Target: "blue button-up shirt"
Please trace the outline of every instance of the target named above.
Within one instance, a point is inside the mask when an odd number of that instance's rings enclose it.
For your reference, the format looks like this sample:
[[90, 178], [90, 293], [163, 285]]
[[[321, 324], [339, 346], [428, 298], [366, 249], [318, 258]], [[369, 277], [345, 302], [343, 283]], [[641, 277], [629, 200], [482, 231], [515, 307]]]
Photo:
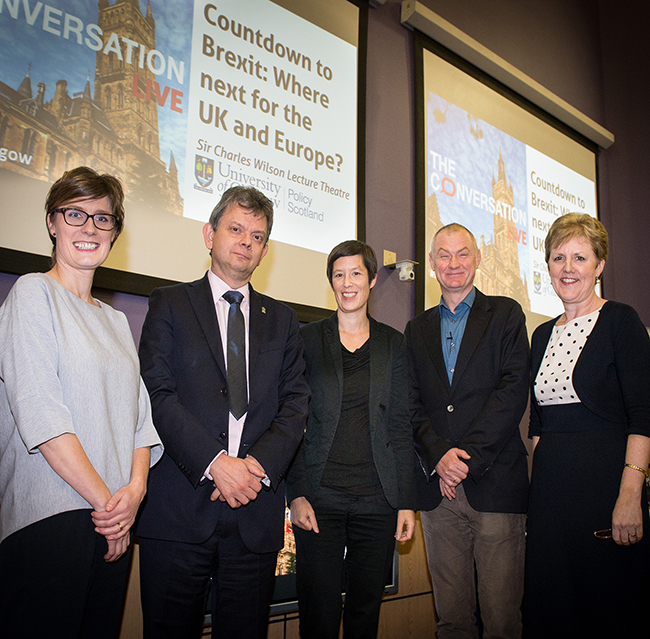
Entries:
[[453, 313], [446, 305], [442, 297], [440, 301], [440, 318], [442, 346], [445, 367], [447, 371], [450, 385], [451, 385], [459, 351], [466, 326], [469, 313], [476, 296], [476, 290], [474, 286], [466, 297], [458, 304]]

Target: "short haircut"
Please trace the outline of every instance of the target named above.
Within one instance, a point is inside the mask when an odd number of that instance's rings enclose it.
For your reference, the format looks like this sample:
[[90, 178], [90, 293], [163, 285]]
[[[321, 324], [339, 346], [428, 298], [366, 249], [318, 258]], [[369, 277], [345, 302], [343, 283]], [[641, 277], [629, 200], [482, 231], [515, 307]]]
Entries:
[[[114, 176], [107, 173], [100, 174], [96, 171], [86, 166], [78, 166], [78, 168], [67, 171], [52, 185], [45, 201], [45, 218], [74, 200], [100, 200], [106, 196], [111, 205], [111, 215], [115, 216], [114, 242], [124, 227], [124, 192], [121, 181]], [[50, 235], [52, 242], [56, 247], [56, 238]]]
[[334, 264], [338, 258], [361, 255], [365, 267], [368, 273], [369, 284], [374, 279], [377, 274], [377, 260], [375, 252], [368, 244], [357, 240], [349, 240], [341, 243], [334, 247], [330, 253], [327, 260], [327, 276], [331, 286], [332, 285]]
[[220, 201], [214, 208], [209, 218], [209, 222], [213, 230], [216, 231], [220, 221], [227, 208], [232, 204], [237, 204], [252, 214], [259, 216], [263, 215], [266, 219], [267, 223], [267, 231], [265, 243], [267, 243], [271, 232], [273, 221], [273, 203], [261, 192], [253, 187], [236, 185], [230, 188], [225, 191]]
[[[93, 200], [107, 197], [111, 207], [110, 213], [115, 217], [113, 244], [123, 230], [125, 214], [124, 207], [124, 193], [120, 179], [108, 174], [100, 174], [85, 165], [67, 171], [53, 184], [48, 193], [45, 204], [46, 220], [57, 210], [76, 200], [88, 199]], [[53, 245], [52, 257], [53, 265], [56, 261], [56, 239], [50, 232], [50, 238]]]
[[545, 239], [545, 259], [547, 264], [549, 263], [551, 251], [557, 248], [569, 240], [575, 238], [583, 238], [588, 240], [598, 261], [607, 260], [608, 250], [608, 234], [601, 222], [588, 214], [574, 213], [568, 213], [557, 218], [551, 226]]
[[475, 249], [478, 250], [478, 246], [475, 238], [472, 232], [464, 226], [458, 223], [451, 223], [438, 229], [432, 238], [430, 246], [430, 254], [433, 255], [433, 249], [435, 241], [440, 234], [444, 232], [449, 232], [453, 233], [458, 232], [466, 232], [470, 237], [473, 243]]

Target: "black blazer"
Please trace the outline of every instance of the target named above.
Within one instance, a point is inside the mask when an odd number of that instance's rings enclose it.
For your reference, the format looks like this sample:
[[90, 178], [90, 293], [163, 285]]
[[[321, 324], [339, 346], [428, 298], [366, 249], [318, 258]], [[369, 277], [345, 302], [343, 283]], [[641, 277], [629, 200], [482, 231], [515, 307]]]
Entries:
[[467, 462], [470, 474], [463, 484], [470, 505], [478, 511], [521, 513], [527, 509], [528, 478], [526, 452], [519, 430], [520, 421], [526, 408], [530, 374], [530, 353], [523, 312], [519, 304], [510, 298], [494, 296], [487, 297], [477, 290], [464, 333], [451, 386], [446, 372], [442, 350], [439, 306], [429, 309], [409, 322], [405, 332], [408, 344], [411, 417], [414, 429], [415, 449], [423, 471], [417, 474], [416, 483], [421, 510], [431, 510], [437, 506], [442, 498], [437, 477], [431, 475], [442, 456], [453, 447], [461, 448], [472, 456]]
[[[227, 379], [218, 322], [207, 275], [198, 281], [157, 289], [152, 292], [140, 344], [142, 375], [151, 397], [154, 423], [165, 446], [165, 455], [150, 475], [148, 492], [137, 529], [138, 534], [144, 537], [195, 543], [207, 540], [214, 530], [221, 502], [211, 503], [212, 482], [202, 481], [204, 471], [219, 451], [227, 448], [229, 404], [227, 394]], [[239, 458], [250, 454], [261, 463], [272, 483], [272, 490], [262, 490], [254, 501], [235, 510], [243, 542], [251, 552], [272, 552], [283, 546], [284, 491], [282, 481], [304, 431], [309, 394], [304, 374], [303, 348], [296, 313], [286, 306], [255, 291], [250, 287], [249, 357], [249, 408], [242, 435]]]
[[[414, 458], [412, 432], [408, 412], [407, 366], [404, 336], [397, 331], [370, 318], [370, 427], [372, 454], [384, 493], [389, 504], [396, 509], [415, 509], [413, 478]], [[287, 495], [290, 501], [301, 495], [313, 500], [318, 494], [322, 476], [339, 421], [343, 389], [343, 366], [337, 314], [333, 313], [329, 318], [306, 325], [301, 330], [305, 346], [306, 374], [311, 390], [311, 398], [305, 437], [287, 477]]]

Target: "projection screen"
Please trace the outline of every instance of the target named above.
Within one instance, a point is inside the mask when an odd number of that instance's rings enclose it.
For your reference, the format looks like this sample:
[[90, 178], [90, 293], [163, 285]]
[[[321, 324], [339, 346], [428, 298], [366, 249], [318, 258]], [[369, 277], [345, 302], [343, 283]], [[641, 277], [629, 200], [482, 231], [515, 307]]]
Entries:
[[270, 249], [252, 281], [259, 290], [287, 302], [323, 309], [335, 307], [325, 275], [326, 255], [335, 244], [363, 232], [363, 141], [358, 122], [364, 94], [358, 95], [360, 63], [364, 64], [367, 6], [344, 0], [219, 0], [103, 0], [88, 2], [81, 0], [0, 0], [0, 192], [0, 269], [16, 273], [46, 266], [51, 247], [44, 224], [43, 204], [50, 185], [68, 168], [84, 164], [122, 178], [127, 194], [125, 228], [96, 282], [111, 289], [147, 294], [156, 283], [197, 279], [210, 264], [200, 230], [225, 189], [235, 184], [254, 185], [274, 201], [275, 213]]
[[417, 243], [418, 261], [426, 263], [417, 302], [418, 311], [436, 305], [440, 299], [440, 289], [430, 268], [428, 258], [431, 240], [437, 229], [452, 222], [463, 224], [475, 235], [482, 257], [476, 278], [476, 286], [487, 295], [506, 295], [517, 300], [527, 312], [529, 331], [546, 318], [562, 314], [562, 305], [551, 287], [544, 257], [544, 239], [551, 223], [562, 213], [577, 212], [597, 216], [596, 146], [428, 38], [418, 35], [418, 52], [422, 65], [421, 85], [418, 77], [420, 116], [418, 193], [420, 205]]

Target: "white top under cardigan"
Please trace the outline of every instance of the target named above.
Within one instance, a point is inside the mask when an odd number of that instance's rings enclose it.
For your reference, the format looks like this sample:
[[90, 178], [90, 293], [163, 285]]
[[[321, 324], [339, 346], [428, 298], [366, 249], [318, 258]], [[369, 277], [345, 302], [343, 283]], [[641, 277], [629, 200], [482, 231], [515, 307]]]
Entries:
[[27, 525], [65, 511], [91, 508], [90, 504], [54, 472], [38, 449], [41, 444], [64, 433], [75, 433], [90, 461], [112, 494], [130, 481], [133, 452], [136, 448], [151, 447], [151, 466], [162, 456], [162, 445], [152, 422], [149, 398], [139, 374], [139, 362], [128, 323], [124, 314], [103, 303], [98, 307], [84, 302], [48, 275], [30, 274], [18, 279], [0, 310], [0, 541]]
[[590, 334], [598, 319], [600, 308], [589, 314], [576, 318], [561, 325], [555, 325], [534, 383], [535, 396], [540, 405], [553, 405], [575, 403], [580, 403], [580, 399], [575, 391], [572, 380], [574, 368]]

